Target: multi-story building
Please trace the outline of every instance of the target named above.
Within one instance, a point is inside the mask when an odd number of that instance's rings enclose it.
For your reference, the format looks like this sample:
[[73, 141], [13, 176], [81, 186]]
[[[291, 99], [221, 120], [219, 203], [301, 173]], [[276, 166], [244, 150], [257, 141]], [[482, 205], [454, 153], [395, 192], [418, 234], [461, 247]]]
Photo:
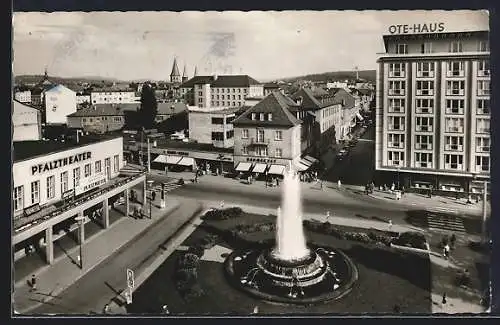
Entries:
[[22, 103], [31, 104], [32, 99], [31, 96], [31, 90], [27, 89], [16, 89], [14, 93], [14, 97], [17, 101]]
[[41, 113], [39, 109], [30, 106], [20, 102], [14, 99], [13, 104], [12, 118], [13, 132], [13, 142], [22, 141], [36, 141], [41, 140]]
[[189, 140], [204, 144], [211, 144], [215, 147], [220, 148], [230, 148], [234, 146], [234, 133], [233, 122], [239, 109], [240, 108], [229, 108], [225, 109], [215, 108], [210, 109], [204, 108], [202, 109], [194, 107], [190, 107], [188, 112]]
[[341, 118], [340, 123], [336, 130], [337, 138], [339, 140], [345, 140], [350, 138], [352, 129], [355, 127], [357, 121], [359, 121], [363, 119], [359, 112], [360, 110], [360, 103], [359, 98], [351, 93], [351, 91], [345, 88], [332, 88], [329, 92], [334, 95], [335, 102], [340, 103], [342, 107], [342, 114]]
[[76, 96], [76, 101], [78, 105], [80, 105], [86, 103], [90, 104], [91, 102], [91, 95], [86, 93], [78, 92]]
[[381, 54], [378, 61], [376, 96], [377, 101], [376, 116], [376, 170], [390, 172], [395, 179], [401, 180], [406, 187], [431, 187], [447, 191], [473, 192], [477, 190], [474, 180], [484, 180], [490, 178], [490, 68], [489, 31], [474, 31], [472, 32], [452, 32], [403, 35], [387, 35], [383, 37], [385, 45], [385, 53]]
[[263, 96], [266, 96], [275, 91], [282, 91], [282, 90], [279, 84], [275, 82], [270, 82], [272, 83], [265, 83], [263, 86]]
[[281, 175], [286, 167], [290, 166], [297, 168], [300, 163], [301, 150], [300, 146], [301, 128], [301, 122], [288, 110], [292, 102], [279, 92], [273, 92], [256, 105], [250, 108], [233, 121], [235, 137], [234, 152], [234, 161], [236, 172], [251, 172], [260, 174], [264, 173]]
[[135, 90], [130, 88], [126, 89], [110, 88], [96, 88], [91, 91], [90, 95], [92, 104], [122, 104], [136, 103], [140, 100], [136, 95]]
[[77, 111], [76, 92], [62, 85], [57, 85], [45, 91], [45, 123], [50, 124], [65, 124], [67, 116]]
[[[219, 107], [233, 107], [244, 106], [246, 97], [256, 97], [264, 95], [264, 86], [254, 79], [247, 75], [223, 75], [219, 76], [216, 75], [212, 76], [201, 76], [195, 77], [181, 85], [181, 93], [185, 94], [189, 104], [195, 106], [202, 108]], [[188, 95], [191, 91], [193, 95]]]

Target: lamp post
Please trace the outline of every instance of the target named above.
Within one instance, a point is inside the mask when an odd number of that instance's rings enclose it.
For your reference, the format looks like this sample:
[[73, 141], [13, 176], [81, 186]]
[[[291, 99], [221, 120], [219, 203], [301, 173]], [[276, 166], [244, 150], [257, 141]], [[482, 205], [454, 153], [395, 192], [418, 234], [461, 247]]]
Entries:
[[79, 229], [79, 237], [80, 235], [79, 242], [79, 265], [80, 269], [83, 269], [83, 265], [82, 246], [83, 239], [82, 234], [82, 229], [84, 226], [84, 222], [83, 222], [85, 218], [84, 216], [79, 216], [74, 219], [77, 221], [78, 221]]
[[149, 180], [147, 181], [148, 187], [150, 194], [148, 197], [149, 203], [149, 219], [152, 219], [152, 202], [155, 198], [156, 194], [152, 188], [153, 180]]
[[398, 166], [397, 169], [397, 188], [399, 191], [400, 187], [400, 166]]
[[150, 139], [148, 135], [147, 138], [147, 170], [149, 174], [151, 171], [151, 162], [150, 164], [151, 159], [149, 158], [151, 158], [150, 153], [151, 155], [150, 148]]

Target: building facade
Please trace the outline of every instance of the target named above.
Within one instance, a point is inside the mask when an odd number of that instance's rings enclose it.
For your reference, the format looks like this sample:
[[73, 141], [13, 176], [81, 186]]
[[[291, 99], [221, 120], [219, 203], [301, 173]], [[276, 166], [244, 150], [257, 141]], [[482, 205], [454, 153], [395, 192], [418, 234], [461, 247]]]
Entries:
[[294, 116], [289, 110], [289, 102], [280, 92], [274, 92], [267, 96], [260, 102], [246, 111], [234, 121], [235, 144], [234, 145], [234, 158], [235, 170], [243, 172], [267, 173], [274, 174], [273, 170], [280, 171], [291, 166], [295, 168], [299, 165], [301, 153], [301, 121]]
[[62, 85], [57, 85], [45, 91], [45, 123], [50, 124], [65, 124], [67, 116], [77, 111], [76, 92]]
[[126, 89], [102, 88], [100, 89], [93, 89], [90, 95], [92, 104], [122, 104], [137, 103], [140, 98], [137, 98], [134, 89]]
[[15, 91], [14, 98], [19, 102], [24, 103], [31, 104], [32, 99], [31, 96], [31, 90], [18, 90], [20, 91]]
[[194, 107], [190, 107], [188, 112], [189, 140], [199, 142], [197, 143], [211, 144], [215, 147], [220, 148], [230, 148], [234, 146], [234, 133], [233, 120], [235, 119], [238, 109], [212, 109], [208, 110], [205, 108], [202, 109]]
[[13, 130], [13, 137], [12, 141], [16, 142], [19, 141], [37, 141], [41, 140], [41, 113], [39, 109], [30, 106], [20, 102], [14, 99], [13, 104], [12, 120]]
[[384, 35], [385, 53], [381, 54], [378, 61], [376, 96], [376, 170], [396, 173], [406, 186], [421, 188], [431, 187], [446, 191], [471, 192], [479, 191], [480, 185], [476, 181], [489, 179], [491, 162], [490, 157], [490, 70], [489, 31], [475, 31], [473, 32], [453, 32], [405, 35]]

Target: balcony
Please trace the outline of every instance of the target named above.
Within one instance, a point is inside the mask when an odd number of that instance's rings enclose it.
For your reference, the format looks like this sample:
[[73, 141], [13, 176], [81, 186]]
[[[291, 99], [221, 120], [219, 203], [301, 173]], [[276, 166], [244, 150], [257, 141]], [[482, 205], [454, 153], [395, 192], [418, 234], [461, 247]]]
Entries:
[[478, 70], [478, 77], [489, 77], [490, 75], [490, 70]]
[[394, 107], [389, 107], [388, 112], [391, 113], [404, 113], [404, 108], [400, 106], [396, 106]]
[[417, 89], [416, 91], [416, 95], [419, 96], [433, 96], [434, 94], [434, 90], [432, 89]]
[[490, 113], [490, 109], [488, 108], [477, 108], [476, 114], [479, 115], [489, 115]]
[[432, 168], [432, 162], [417, 162], [419, 161], [415, 162], [415, 167], [420, 168]]
[[430, 143], [416, 143], [415, 145], [415, 149], [420, 150], [432, 150], [432, 144]]
[[445, 150], [448, 151], [461, 151], [459, 152], [463, 151], [463, 145], [453, 144], [446, 144], [445, 146]]
[[405, 90], [403, 89], [389, 89], [388, 95], [393, 96], [404, 96], [405, 94]]
[[389, 142], [388, 145], [389, 147], [394, 148], [400, 148], [400, 149], [404, 148], [404, 142]]
[[446, 132], [451, 133], [463, 133], [464, 131], [464, 130], [463, 126], [451, 126], [453, 127], [448, 127], [446, 128]]
[[388, 127], [389, 130], [392, 131], [404, 131], [404, 129], [403, 125], [397, 125], [389, 124]]
[[434, 78], [434, 71], [417, 71], [416, 77], [419, 78]]
[[433, 114], [432, 108], [426, 107], [417, 107], [416, 109], [416, 113], [419, 114]]
[[490, 94], [490, 89], [478, 89], [478, 96], [489, 96]]
[[449, 96], [464, 96], [465, 94], [465, 89], [447, 89], [446, 91], [446, 95]]
[[416, 131], [419, 132], [432, 132], [432, 126], [428, 125], [416, 125]]
[[489, 153], [490, 151], [490, 146], [476, 146], [476, 152]]
[[464, 113], [464, 109], [462, 108], [446, 108], [445, 112], [446, 114], [455, 115], [463, 115]]
[[490, 132], [490, 128], [488, 127], [478, 127], [477, 132], [478, 133], [482, 133], [489, 134]]
[[449, 164], [445, 164], [445, 169], [459, 170], [463, 170], [463, 164], [453, 163], [447, 163]]
[[404, 78], [405, 76], [405, 71], [399, 71], [395, 70], [393, 71], [389, 71], [389, 78]]
[[269, 138], [262, 138], [258, 137], [256, 138], [251, 138], [251, 140], [250, 144], [253, 145], [269, 145], [270, 141]]
[[465, 75], [465, 71], [463, 70], [448, 70], [446, 76], [452, 78], [460, 77], [464, 77]]

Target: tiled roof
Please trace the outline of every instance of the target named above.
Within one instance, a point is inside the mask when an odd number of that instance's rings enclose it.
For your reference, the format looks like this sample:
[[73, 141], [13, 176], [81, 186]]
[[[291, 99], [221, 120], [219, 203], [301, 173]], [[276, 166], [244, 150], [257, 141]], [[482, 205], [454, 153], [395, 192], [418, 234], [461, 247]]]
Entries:
[[247, 75], [220, 75], [222, 76], [218, 76], [216, 80], [212, 83], [212, 87], [229, 87], [227, 88], [236, 87], [248, 87], [251, 85], [257, 85], [261, 84], [258, 81]]
[[[158, 110], [157, 114], [163, 115], [167, 115], [176, 114], [188, 110], [188, 108], [186, 104], [182, 102], [167, 102], [165, 103], [158, 103]], [[172, 113], [172, 107], [174, 108]]]
[[[245, 111], [245, 112], [233, 121], [233, 125], [244, 125], [267, 126], [279, 126], [292, 127], [300, 124], [301, 123], [289, 110], [290, 106], [294, 103], [279, 92], [273, 92], [266, 97], [254, 106]], [[272, 113], [272, 120], [268, 121], [252, 120], [250, 115], [253, 113]]]
[[195, 84], [202, 84], [211, 83], [214, 79], [214, 77], [212, 76], [195, 76], [179, 86], [182, 88], [190, 88], [194, 87]]
[[265, 83], [264, 86], [265, 89], [278, 89], [279, 87], [279, 85], [277, 83], [273, 82], [269, 83]]
[[110, 88], [95, 88], [90, 91], [95, 93], [99, 92], [134, 92], [135, 94], [135, 90], [129, 87], [125, 88], [112, 87]]
[[369, 95], [373, 92], [372, 91], [371, 89], [363, 88], [359, 88], [358, 90], [361, 94], [365, 95]]

